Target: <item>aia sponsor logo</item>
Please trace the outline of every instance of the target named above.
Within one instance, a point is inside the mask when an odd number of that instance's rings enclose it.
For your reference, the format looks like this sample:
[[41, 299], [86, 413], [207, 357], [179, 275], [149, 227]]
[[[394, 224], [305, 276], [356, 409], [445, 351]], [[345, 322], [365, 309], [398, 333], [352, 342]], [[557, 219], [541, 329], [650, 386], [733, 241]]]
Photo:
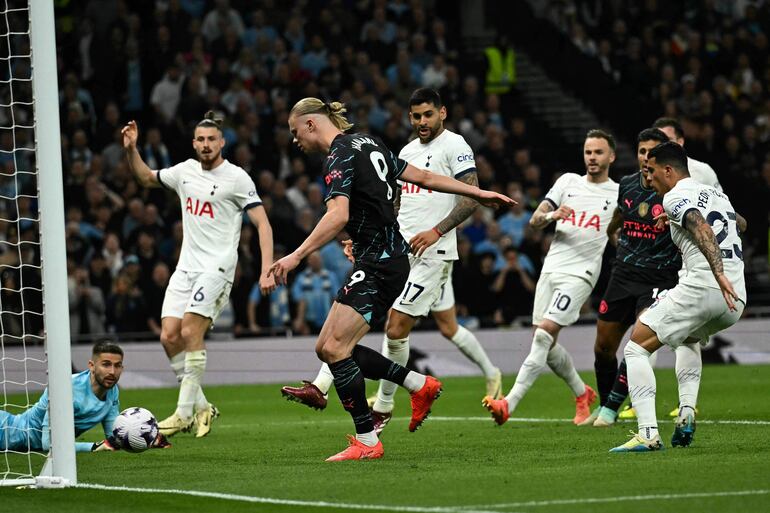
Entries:
[[192, 215], [199, 216], [208, 216], [212, 219], [214, 219], [214, 216], [212, 204], [208, 201], [202, 201], [198, 199], [195, 199], [188, 197], [186, 201], [186, 205], [185, 210]]
[[571, 214], [561, 221], [563, 224], [570, 223], [574, 226], [589, 229], [595, 229], [597, 232], [600, 231], [600, 215], [594, 214], [589, 217], [586, 212], [582, 212], [578, 218], [573, 210]]

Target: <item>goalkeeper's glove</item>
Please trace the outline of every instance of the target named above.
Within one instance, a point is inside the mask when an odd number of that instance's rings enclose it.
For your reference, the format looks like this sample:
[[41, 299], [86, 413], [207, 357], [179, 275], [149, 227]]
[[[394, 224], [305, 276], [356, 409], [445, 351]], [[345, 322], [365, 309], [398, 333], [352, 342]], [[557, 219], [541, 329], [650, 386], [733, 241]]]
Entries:
[[170, 448], [172, 445], [162, 433], [158, 433], [158, 435], [149, 448], [157, 449], [161, 449]]
[[93, 452], [106, 451], [115, 451], [120, 449], [119, 445], [114, 437], [111, 436], [99, 442], [93, 444], [91, 451]]

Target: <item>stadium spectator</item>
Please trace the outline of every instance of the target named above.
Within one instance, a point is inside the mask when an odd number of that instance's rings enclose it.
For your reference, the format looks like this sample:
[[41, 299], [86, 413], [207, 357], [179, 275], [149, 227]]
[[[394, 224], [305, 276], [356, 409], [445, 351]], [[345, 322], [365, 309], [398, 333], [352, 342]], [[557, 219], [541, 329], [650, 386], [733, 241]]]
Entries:
[[334, 273], [323, 267], [323, 260], [319, 251], [315, 251], [308, 256], [306, 269], [298, 274], [291, 289], [291, 297], [298, 307], [293, 324], [293, 328], [296, 333], [306, 335], [312, 333], [318, 333], [325, 320], [341, 284]]

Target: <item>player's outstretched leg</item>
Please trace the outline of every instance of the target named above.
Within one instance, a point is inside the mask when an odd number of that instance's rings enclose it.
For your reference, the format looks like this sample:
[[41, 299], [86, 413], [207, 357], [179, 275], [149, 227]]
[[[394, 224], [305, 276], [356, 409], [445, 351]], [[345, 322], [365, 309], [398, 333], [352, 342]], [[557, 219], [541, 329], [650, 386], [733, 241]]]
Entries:
[[482, 405], [491, 413], [494, 420], [498, 425], [502, 425], [509, 419], [510, 415], [508, 402], [506, 398], [496, 399], [491, 396], [485, 396], [482, 400]]
[[381, 354], [367, 347], [358, 345], [353, 349], [353, 357], [360, 367], [367, 379], [386, 380], [400, 385], [407, 389], [411, 395], [412, 415], [409, 426], [410, 433], [416, 431], [430, 415], [433, 403], [441, 395], [442, 385], [439, 380], [431, 376], [426, 376], [410, 370], [386, 358]]
[[303, 384], [299, 387], [289, 386], [288, 385], [281, 388], [281, 395], [288, 400], [300, 403], [318, 410], [322, 410], [326, 408], [328, 401], [328, 392], [333, 381], [333, 376], [327, 364], [323, 363], [316, 378], [311, 382], [303, 380]]
[[624, 355], [627, 363], [629, 386], [629, 393], [638, 415], [638, 431], [631, 440], [613, 449], [609, 452], [645, 452], [663, 449], [658, 430], [655, 409], [656, 379], [649, 359], [650, 353], [632, 340], [625, 346]]
[[595, 402], [597, 395], [593, 389], [582, 381], [575, 368], [571, 357], [565, 348], [556, 342], [547, 354], [547, 363], [553, 372], [564, 380], [575, 394], [576, 408], [576, 412], [573, 421], [574, 424], [579, 425], [587, 420], [591, 415], [590, 407]]
[[[553, 337], [545, 330], [541, 328], [537, 328], [534, 333], [532, 344], [530, 352], [520, 368], [514, 385], [505, 398], [497, 401], [505, 401], [506, 409], [508, 416], [503, 415], [501, 407], [503, 403], [499, 402], [490, 402], [485, 399], [482, 403], [492, 414], [496, 423], [500, 424], [504, 423], [513, 412], [522, 398], [523, 398], [547, 364], [548, 353], [554, 341]], [[494, 410], [501, 413], [495, 414], [485, 403], [485, 401], [494, 406]], [[499, 421], [505, 416], [505, 420]]]

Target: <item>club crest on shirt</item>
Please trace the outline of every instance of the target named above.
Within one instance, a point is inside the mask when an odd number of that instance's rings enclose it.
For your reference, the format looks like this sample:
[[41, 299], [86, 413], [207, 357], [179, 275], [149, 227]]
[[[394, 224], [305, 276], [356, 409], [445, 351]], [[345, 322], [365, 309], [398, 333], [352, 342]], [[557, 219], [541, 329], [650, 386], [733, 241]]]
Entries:
[[649, 204], [645, 202], [643, 202], [639, 204], [638, 209], [638, 213], [640, 217], [645, 217], [647, 214], [649, 210]]

